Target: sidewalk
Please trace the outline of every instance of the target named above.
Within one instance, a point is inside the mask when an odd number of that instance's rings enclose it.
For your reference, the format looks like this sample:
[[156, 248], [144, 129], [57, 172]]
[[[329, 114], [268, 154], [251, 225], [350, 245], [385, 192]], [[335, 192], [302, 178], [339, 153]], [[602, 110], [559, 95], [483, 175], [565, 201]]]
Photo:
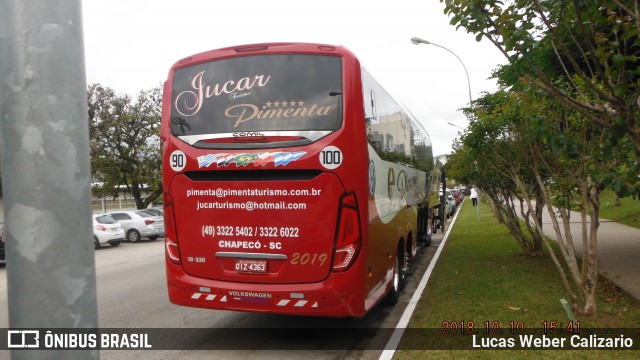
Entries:
[[[598, 272], [629, 294], [640, 300], [640, 229], [620, 224], [604, 219], [600, 219], [597, 248], [598, 256]], [[575, 250], [578, 256], [582, 256], [582, 233], [580, 216], [579, 212], [571, 212], [571, 229]], [[544, 208], [542, 221], [544, 234], [551, 239], [557, 240], [549, 212]], [[562, 229], [562, 219], [556, 215], [560, 224]]]

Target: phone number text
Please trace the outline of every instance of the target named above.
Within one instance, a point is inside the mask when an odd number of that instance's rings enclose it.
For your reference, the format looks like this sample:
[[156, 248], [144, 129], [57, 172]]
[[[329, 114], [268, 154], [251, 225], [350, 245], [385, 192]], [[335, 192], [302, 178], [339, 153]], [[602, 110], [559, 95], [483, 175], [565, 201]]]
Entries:
[[278, 237], [283, 238], [297, 238], [301, 235], [298, 227], [268, 227], [226, 226], [204, 225], [202, 227], [202, 237], [211, 237], [215, 238], [217, 236], [234, 237], [253, 237], [274, 238]]

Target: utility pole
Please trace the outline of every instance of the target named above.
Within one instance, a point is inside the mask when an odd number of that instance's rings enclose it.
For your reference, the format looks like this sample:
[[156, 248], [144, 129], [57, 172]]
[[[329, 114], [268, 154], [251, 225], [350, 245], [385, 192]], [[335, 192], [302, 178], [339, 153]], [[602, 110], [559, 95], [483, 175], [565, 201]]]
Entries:
[[[91, 208], [90, 169], [87, 102], [80, 0], [51, 0], [44, 2], [17, 0], [0, 0], [0, 121], [6, 237], [9, 327], [13, 329], [78, 328], [97, 328], [97, 311], [95, 265], [91, 226]], [[46, 351], [11, 349], [11, 359], [97, 359], [99, 355], [97, 350], [68, 350]]]

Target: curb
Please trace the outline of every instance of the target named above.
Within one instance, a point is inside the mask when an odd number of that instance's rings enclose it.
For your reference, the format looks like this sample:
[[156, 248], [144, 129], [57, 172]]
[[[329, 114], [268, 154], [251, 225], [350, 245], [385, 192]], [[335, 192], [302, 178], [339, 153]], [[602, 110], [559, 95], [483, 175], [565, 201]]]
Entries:
[[391, 360], [393, 357], [411, 317], [424, 290], [442, 251], [455, 222], [460, 211], [458, 210], [452, 220], [434, 256], [414, 293], [397, 324], [393, 333], [378, 360]]

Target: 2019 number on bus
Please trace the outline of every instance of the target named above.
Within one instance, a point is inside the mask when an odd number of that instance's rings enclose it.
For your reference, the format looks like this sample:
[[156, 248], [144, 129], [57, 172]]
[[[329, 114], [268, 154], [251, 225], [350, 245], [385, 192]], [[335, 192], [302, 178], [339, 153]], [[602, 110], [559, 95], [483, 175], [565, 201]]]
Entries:
[[341, 317], [360, 317], [384, 299], [396, 301], [419, 242], [428, 230], [429, 200], [432, 182], [433, 158], [429, 135], [409, 113], [399, 106], [360, 64], [357, 58], [344, 47], [315, 44], [279, 43], [233, 47], [197, 54], [179, 61], [171, 68], [164, 90], [161, 136], [163, 147], [163, 176], [166, 236], [166, 271], [170, 301], [179, 305], [214, 309]]

